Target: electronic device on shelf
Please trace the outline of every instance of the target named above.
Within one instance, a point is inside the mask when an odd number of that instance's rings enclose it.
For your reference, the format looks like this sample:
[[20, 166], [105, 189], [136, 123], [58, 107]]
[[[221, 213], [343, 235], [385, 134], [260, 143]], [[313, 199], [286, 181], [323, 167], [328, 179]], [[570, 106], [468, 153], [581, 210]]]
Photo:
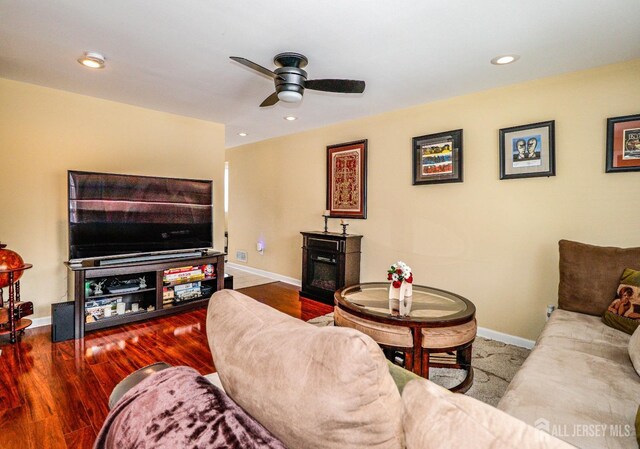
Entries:
[[106, 287], [109, 292], [109, 293], [116, 294], [122, 294], [131, 293], [140, 290], [140, 286], [138, 285], [131, 285], [124, 284], [120, 285], [111, 287]]

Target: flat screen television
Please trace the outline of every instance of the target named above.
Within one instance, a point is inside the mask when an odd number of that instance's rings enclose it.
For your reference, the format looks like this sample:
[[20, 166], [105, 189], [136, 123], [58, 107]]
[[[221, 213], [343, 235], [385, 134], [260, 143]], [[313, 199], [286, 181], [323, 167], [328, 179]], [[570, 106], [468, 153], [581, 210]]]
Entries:
[[111, 256], [147, 253], [167, 252], [194, 249], [208, 249], [213, 247], [213, 218], [212, 181], [73, 171], [68, 171], [69, 241], [69, 261]]

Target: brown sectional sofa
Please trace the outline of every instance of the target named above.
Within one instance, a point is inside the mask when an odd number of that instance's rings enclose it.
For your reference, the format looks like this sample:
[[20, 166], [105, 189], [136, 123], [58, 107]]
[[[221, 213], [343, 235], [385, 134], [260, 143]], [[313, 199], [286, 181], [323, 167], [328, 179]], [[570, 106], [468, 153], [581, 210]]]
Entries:
[[640, 270], [640, 248], [625, 249], [595, 246], [562, 240], [560, 244], [560, 266], [559, 309], [553, 313], [530, 355], [514, 378], [497, 407], [523, 421], [547, 431], [580, 448], [605, 448], [609, 449], [638, 448], [634, 426], [634, 422], [640, 401], [640, 377], [633, 367], [629, 354], [629, 335], [604, 325], [600, 317], [615, 296], [620, 277], [625, 267]]

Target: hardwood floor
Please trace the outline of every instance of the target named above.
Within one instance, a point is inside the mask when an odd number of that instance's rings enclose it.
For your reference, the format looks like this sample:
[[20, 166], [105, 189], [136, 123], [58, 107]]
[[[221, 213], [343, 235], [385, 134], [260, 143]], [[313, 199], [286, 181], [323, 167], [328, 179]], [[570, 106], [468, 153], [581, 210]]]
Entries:
[[[110, 329], [88, 333], [84, 339], [55, 343], [50, 342], [50, 326], [28, 330], [19, 343], [11, 345], [6, 337], [0, 337], [0, 447], [6, 449], [91, 448], [97, 434], [108, 412], [108, 398], [114, 386], [127, 375], [144, 366], [159, 361], [164, 361], [172, 365], [188, 365], [205, 374], [216, 371], [209, 350], [205, 331], [206, 307], [186, 313], [150, 320]], [[306, 320], [331, 312], [333, 307], [308, 300], [299, 300], [297, 287], [278, 282], [244, 289], [240, 291], [289, 315]]]

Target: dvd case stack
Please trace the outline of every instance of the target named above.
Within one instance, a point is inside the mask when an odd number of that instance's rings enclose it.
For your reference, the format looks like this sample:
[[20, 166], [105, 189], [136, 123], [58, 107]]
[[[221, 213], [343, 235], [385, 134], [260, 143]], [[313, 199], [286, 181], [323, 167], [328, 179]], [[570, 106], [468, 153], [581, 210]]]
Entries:
[[202, 297], [202, 287], [208, 288], [200, 282], [206, 280], [212, 280], [216, 278], [213, 264], [205, 264], [207, 265], [187, 266], [165, 270], [163, 274], [163, 282], [165, 285], [163, 288], [163, 306], [169, 306], [176, 303]]
[[169, 305], [173, 303], [174, 297], [174, 292], [173, 288], [167, 287], [163, 287], [163, 305]]

